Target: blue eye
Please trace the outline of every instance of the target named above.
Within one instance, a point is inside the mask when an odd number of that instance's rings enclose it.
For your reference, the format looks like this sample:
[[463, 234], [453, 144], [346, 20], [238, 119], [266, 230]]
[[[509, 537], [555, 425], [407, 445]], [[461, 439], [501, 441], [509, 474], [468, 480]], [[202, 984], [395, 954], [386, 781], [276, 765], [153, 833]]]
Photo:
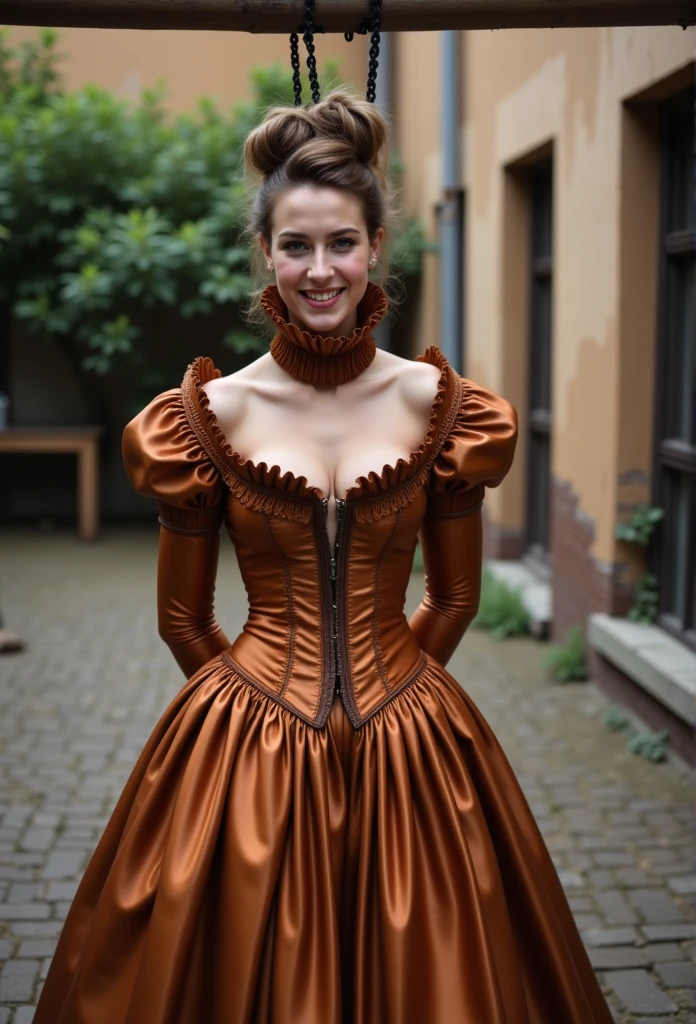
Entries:
[[[305, 243], [299, 240], [286, 242], [282, 247], [284, 251], [299, 252], [307, 248]], [[348, 237], [343, 237], [336, 240], [333, 244], [340, 249], [348, 249], [354, 247], [356, 243], [355, 240]], [[296, 246], [300, 248], [293, 248]]]

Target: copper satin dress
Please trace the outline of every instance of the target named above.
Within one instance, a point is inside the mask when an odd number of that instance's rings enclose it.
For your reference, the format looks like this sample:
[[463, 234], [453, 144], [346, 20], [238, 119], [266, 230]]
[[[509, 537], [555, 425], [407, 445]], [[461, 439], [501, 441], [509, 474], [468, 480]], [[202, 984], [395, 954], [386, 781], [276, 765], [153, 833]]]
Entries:
[[[417, 358], [440, 368], [427, 434], [409, 458], [360, 478], [339, 502], [336, 547], [331, 552], [325, 525], [327, 498], [304, 478], [244, 459], [224, 438], [201, 387], [220, 372], [204, 357], [190, 365], [181, 387], [160, 395], [126, 427], [125, 464], [136, 489], [160, 500], [160, 570], [170, 645], [189, 678], [162, 716], [141, 753], [82, 880], [64, 926], [36, 1012], [35, 1024], [609, 1024], [612, 1018], [586, 954], [553, 863], [512, 769], [483, 715], [445, 665], [470, 615], [472, 544], [480, 573], [480, 543], [471, 527], [487, 486], [498, 484], [511, 464], [516, 435], [516, 413], [503, 399], [458, 375], [435, 346]], [[212, 599], [221, 523], [232, 539], [249, 600], [248, 622], [231, 643], [214, 619]], [[426, 570], [426, 596], [410, 624], [404, 614], [405, 594], [419, 531]], [[362, 313], [363, 336], [381, 316]]]

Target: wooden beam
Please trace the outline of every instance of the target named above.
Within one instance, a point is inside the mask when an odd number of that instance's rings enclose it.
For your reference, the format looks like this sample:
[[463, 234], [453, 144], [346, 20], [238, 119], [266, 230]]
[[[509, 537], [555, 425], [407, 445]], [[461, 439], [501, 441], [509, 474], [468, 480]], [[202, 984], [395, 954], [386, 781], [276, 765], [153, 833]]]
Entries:
[[[0, 24], [48, 26], [192, 30], [222, 30], [266, 34], [286, 34], [303, 29], [304, 0], [0, 0]], [[696, 0], [383, 0], [382, 27], [384, 31], [437, 31], [442, 30], [604, 26], [673, 25], [685, 26], [696, 24]], [[369, 11], [369, 0], [316, 0], [314, 21], [318, 31], [337, 33], [357, 30]]]

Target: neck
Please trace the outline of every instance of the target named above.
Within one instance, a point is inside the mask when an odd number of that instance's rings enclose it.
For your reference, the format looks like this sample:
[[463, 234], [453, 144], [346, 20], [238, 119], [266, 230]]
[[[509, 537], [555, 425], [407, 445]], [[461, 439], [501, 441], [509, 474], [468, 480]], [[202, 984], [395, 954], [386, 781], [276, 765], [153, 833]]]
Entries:
[[388, 305], [386, 296], [382, 289], [369, 282], [364, 296], [356, 309], [356, 327], [351, 333], [336, 336], [314, 333], [289, 319], [287, 307], [280, 297], [276, 286], [270, 285], [262, 292], [261, 304], [278, 329], [270, 347], [271, 355], [282, 368], [296, 379], [318, 386], [333, 386], [353, 380], [368, 367], [376, 354], [376, 345], [371, 332], [385, 314]]

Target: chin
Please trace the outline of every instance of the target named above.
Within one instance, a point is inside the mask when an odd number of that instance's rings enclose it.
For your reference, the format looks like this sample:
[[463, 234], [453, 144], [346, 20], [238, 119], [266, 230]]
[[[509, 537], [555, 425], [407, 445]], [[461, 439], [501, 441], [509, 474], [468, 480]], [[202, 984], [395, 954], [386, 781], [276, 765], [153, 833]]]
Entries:
[[337, 331], [344, 322], [351, 314], [356, 307], [351, 305], [344, 301], [339, 302], [334, 308], [324, 311], [311, 309], [300, 299], [293, 311], [295, 316], [313, 332], [331, 334]]

